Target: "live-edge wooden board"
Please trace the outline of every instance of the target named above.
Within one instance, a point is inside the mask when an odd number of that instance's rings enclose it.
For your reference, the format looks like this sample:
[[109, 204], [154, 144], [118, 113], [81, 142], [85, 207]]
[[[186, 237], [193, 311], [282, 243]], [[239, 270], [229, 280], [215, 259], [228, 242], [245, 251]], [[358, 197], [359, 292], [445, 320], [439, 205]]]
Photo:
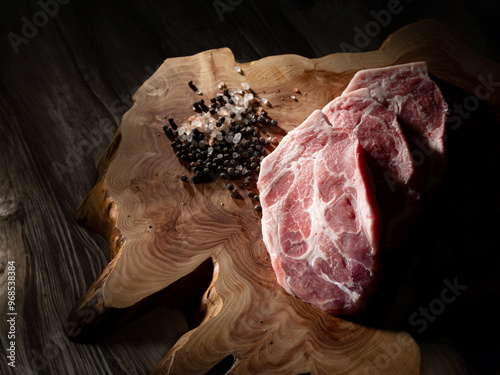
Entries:
[[[216, 94], [218, 82], [224, 81], [229, 88], [238, 88], [246, 81], [258, 96], [267, 98], [273, 106], [268, 109], [270, 116], [278, 120], [279, 128], [273, 136], [281, 137], [304, 120], [309, 114], [340, 94], [357, 70], [423, 60], [427, 62], [431, 74], [477, 96], [481, 81], [500, 79], [500, 66], [483, 58], [460, 41], [447, 27], [430, 20], [410, 25], [391, 35], [378, 51], [355, 54], [336, 54], [317, 59], [309, 59], [295, 55], [273, 56], [249, 63], [238, 63], [229, 49], [210, 50], [193, 56], [168, 59], [136, 92], [133, 106], [124, 116], [119, 129], [98, 167], [98, 182], [78, 209], [77, 218], [89, 228], [103, 235], [109, 242], [112, 260], [70, 313], [66, 326], [67, 333], [74, 338], [84, 335], [111, 309], [131, 306], [189, 274], [209, 258], [214, 264], [213, 279], [201, 302], [204, 317], [200, 325], [181, 337], [154, 370], [153, 374], [203, 374], [230, 354], [236, 359], [228, 373], [311, 374], [366, 374], [371, 373], [418, 374], [420, 370], [420, 352], [418, 346], [408, 333], [391, 331], [368, 327], [322, 313], [310, 305], [287, 294], [277, 283], [261, 238], [259, 214], [254, 211], [252, 199], [232, 199], [226, 190], [224, 181], [194, 184], [181, 182], [179, 176], [188, 172], [174, 154], [162, 129], [168, 118], [183, 120], [192, 114], [191, 103], [201, 98], [188, 88], [187, 81], [193, 81], [207, 99]], [[500, 104], [500, 94], [494, 90], [485, 99], [495, 107]], [[235, 66], [241, 67], [243, 74], [236, 72]]]

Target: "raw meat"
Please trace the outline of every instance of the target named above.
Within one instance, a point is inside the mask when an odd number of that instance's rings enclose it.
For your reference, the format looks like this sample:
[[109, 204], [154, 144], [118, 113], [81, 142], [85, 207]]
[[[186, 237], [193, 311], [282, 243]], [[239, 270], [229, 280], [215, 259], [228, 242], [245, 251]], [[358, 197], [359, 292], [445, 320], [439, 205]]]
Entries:
[[329, 313], [337, 315], [354, 313], [360, 311], [376, 287], [379, 263], [378, 245], [379, 241], [379, 218], [370, 173], [366, 164], [362, 148], [352, 131], [333, 127], [320, 110], [316, 110], [298, 127], [287, 134], [275, 150], [262, 161], [260, 175], [257, 185], [263, 210], [262, 223], [263, 239], [269, 253], [279, 283], [290, 293]]
[[342, 95], [363, 88], [367, 88], [371, 96], [396, 114], [408, 142], [416, 167], [422, 167], [427, 177], [426, 190], [431, 192], [440, 180], [446, 165], [446, 158], [444, 142], [446, 115], [448, 107], [439, 88], [428, 76], [427, 64], [423, 62], [417, 62], [381, 68], [362, 70], [357, 72]]
[[371, 97], [368, 89], [364, 88], [343, 95], [336, 98], [324, 107], [323, 111], [333, 126], [348, 129], [356, 135], [364, 151], [368, 165], [372, 173], [376, 188], [376, 195], [382, 217], [382, 232], [381, 247], [396, 247], [401, 243], [405, 233], [417, 217], [420, 210], [420, 193], [422, 189], [420, 180], [415, 172], [412, 157], [405, 137], [401, 129], [395, 114], [386, 108]]

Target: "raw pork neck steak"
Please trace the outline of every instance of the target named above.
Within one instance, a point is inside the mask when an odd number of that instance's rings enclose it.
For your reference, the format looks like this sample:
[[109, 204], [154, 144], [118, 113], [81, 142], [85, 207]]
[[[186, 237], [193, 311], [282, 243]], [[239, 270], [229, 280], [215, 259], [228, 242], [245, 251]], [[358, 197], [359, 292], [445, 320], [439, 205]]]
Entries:
[[378, 247], [379, 218], [370, 173], [366, 164], [363, 151], [355, 135], [346, 129], [334, 128], [320, 110], [316, 110], [298, 127], [288, 133], [275, 150], [262, 161], [258, 185], [263, 212], [262, 221], [263, 239], [269, 253], [279, 283], [290, 293], [331, 314], [338, 315], [359, 312], [376, 287], [379, 263]]
[[402, 241], [405, 234], [420, 212], [420, 195], [422, 188], [422, 182], [415, 171], [411, 154], [405, 137], [394, 113], [372, 98], [368, 90], [364, 88], [337, 97], [324, 107], [323, 111], [332, 125], [354, 132], [363, 149], [376, 186], [376, 195], [382, 217], [382, 232], [381, 247], [397, 247]]
[[428, 76], [427, 64], [423, 61], [381, 68], [362, 70], [356, 73], [342, 95], [366, 87], [372, 97], [396, 114], [403, 131], [408, 141], [415, 165], [423, 168], [427, 176], [426, 190], [433, 190], [441, 178], [446, 164], [446, 158], [444, 142], [446, 115], [448, 107], [438, 86]]

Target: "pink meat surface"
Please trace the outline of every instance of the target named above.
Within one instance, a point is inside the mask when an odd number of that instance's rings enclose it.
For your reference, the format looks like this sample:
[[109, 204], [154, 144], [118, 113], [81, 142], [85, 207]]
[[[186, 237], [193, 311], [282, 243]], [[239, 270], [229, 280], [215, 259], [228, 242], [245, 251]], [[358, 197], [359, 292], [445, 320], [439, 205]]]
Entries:
[[363, 148], [368, 165], [372, 173], [376, 188], [376, 195], [382, 217], [382, 232], [381, 247], [397, 247], [402, 241], [405, 234], [420, 212], [420, 193], [422, 189], [421, 182], [415, 170], [411, 154], [405, 137], [394, 113], [372, 98], [367, 88], [362, 88], [336, 98], [324, 107], [323, 111], [332, 125], [353, 131]]
[[373, 191], [373, 183], [359, 142], [352, 131], [333, 127], [321, 111], [317, 109], [301, 125], [287, 134], [275, 150], [262, 161], [258, 184], [262, 209], [262, 225], [263, 239], [270, 256], [279, 283], [290, 293], [330, 314], [338, 315], [356, 313], [363, 309], [368, 298], [376, 288], [379, 263], [378, 247], [379, 239], [379, 215]]
[[367, 88], [371, 96], [390, 110], [395, 113], [406, 137], [416, 166], [422, 167], [427, 177], [426, 190], [432, 191], [440, 180], [446, 165], [446, 158], [444, 142], [446, 115], [448, 107], [438, 86], [429, 77], [426, 62], [411, 63], [381, 68], [362, 70], [357, 72], [342, 95], [352, 92], [361, 88]]

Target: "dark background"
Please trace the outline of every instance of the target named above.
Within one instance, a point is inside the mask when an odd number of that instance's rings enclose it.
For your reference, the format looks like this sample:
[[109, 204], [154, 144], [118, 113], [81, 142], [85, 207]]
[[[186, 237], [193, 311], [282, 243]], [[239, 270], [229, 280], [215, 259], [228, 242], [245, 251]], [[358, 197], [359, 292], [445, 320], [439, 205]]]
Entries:
[[[367, 25], [386, 10], [391, 1], [253, 1], [249, 0], [193, 1], [28, 1], [0, 0], [0, 310], [1, 374], [147, 374], [189, 326], [179, 309], [162, 306], [149, 311], [92, 345], [75, 344], [68, 341], [61, 330], [67, 313], [110, 260], [105, 240], [77, 225], [73, 217], [77, 207], [94, 184], [96, 176], [95, 166], [112, 138], [122, 116], [131, 105], [132, 94], [166, 58], [194, 54], [211, 48], [230, 47], [238, 61], [249, 61], [272, 55], [293, 53], [313, 58], [344, 51], [368, 51], [377, 49], [389, 34], [410, 23], [426, 18], [435, 18], [449, 26], [467, 43], [483, 56], [500, 62], [500, 3], [496, 1], [399, 1], [399, 11], [364, 40], [360, 35]], [[415, 241], [413, 246], [431, 259], [426, 265], [418, 258], [408, 279], [409, 288], [417, 292], [410, 312], [438, 297], [445, 279], [452, 281], [457, 275], [469, 285], [466, 293], [422, 334], [405, 321], [395, 323], [410, 331], [419, 342], [445, 343], [458, 350], [471, 374], [492, 374], [498, 371], [498, 326], [495, 307], [499, 296], [497, 230], [500, 196], [493, 180], [498, 173], [497, 129], [486, 107], [473, 116], [482, 128], [467, 126], [448, 141], [449, 152], [459, 161], [450, 165], [454, 177], [464, 172], [464, 179], [449, 177], [433, 199], [440, 203], [426, 213], [428, 221], [420, 224], [432, 241]], [[8, 345], [5, 320], [7, 309], [6, 291], [7, 261], [16, 261], [16, 371], [9, 368], [4, 354]], [[450, 94], [456, 101], [467, 94], [458, 92]], [[463, 143], [469, 141], [474, 145], [463, 150]], [[473, 271], [463, 273], [469, 265]]]

